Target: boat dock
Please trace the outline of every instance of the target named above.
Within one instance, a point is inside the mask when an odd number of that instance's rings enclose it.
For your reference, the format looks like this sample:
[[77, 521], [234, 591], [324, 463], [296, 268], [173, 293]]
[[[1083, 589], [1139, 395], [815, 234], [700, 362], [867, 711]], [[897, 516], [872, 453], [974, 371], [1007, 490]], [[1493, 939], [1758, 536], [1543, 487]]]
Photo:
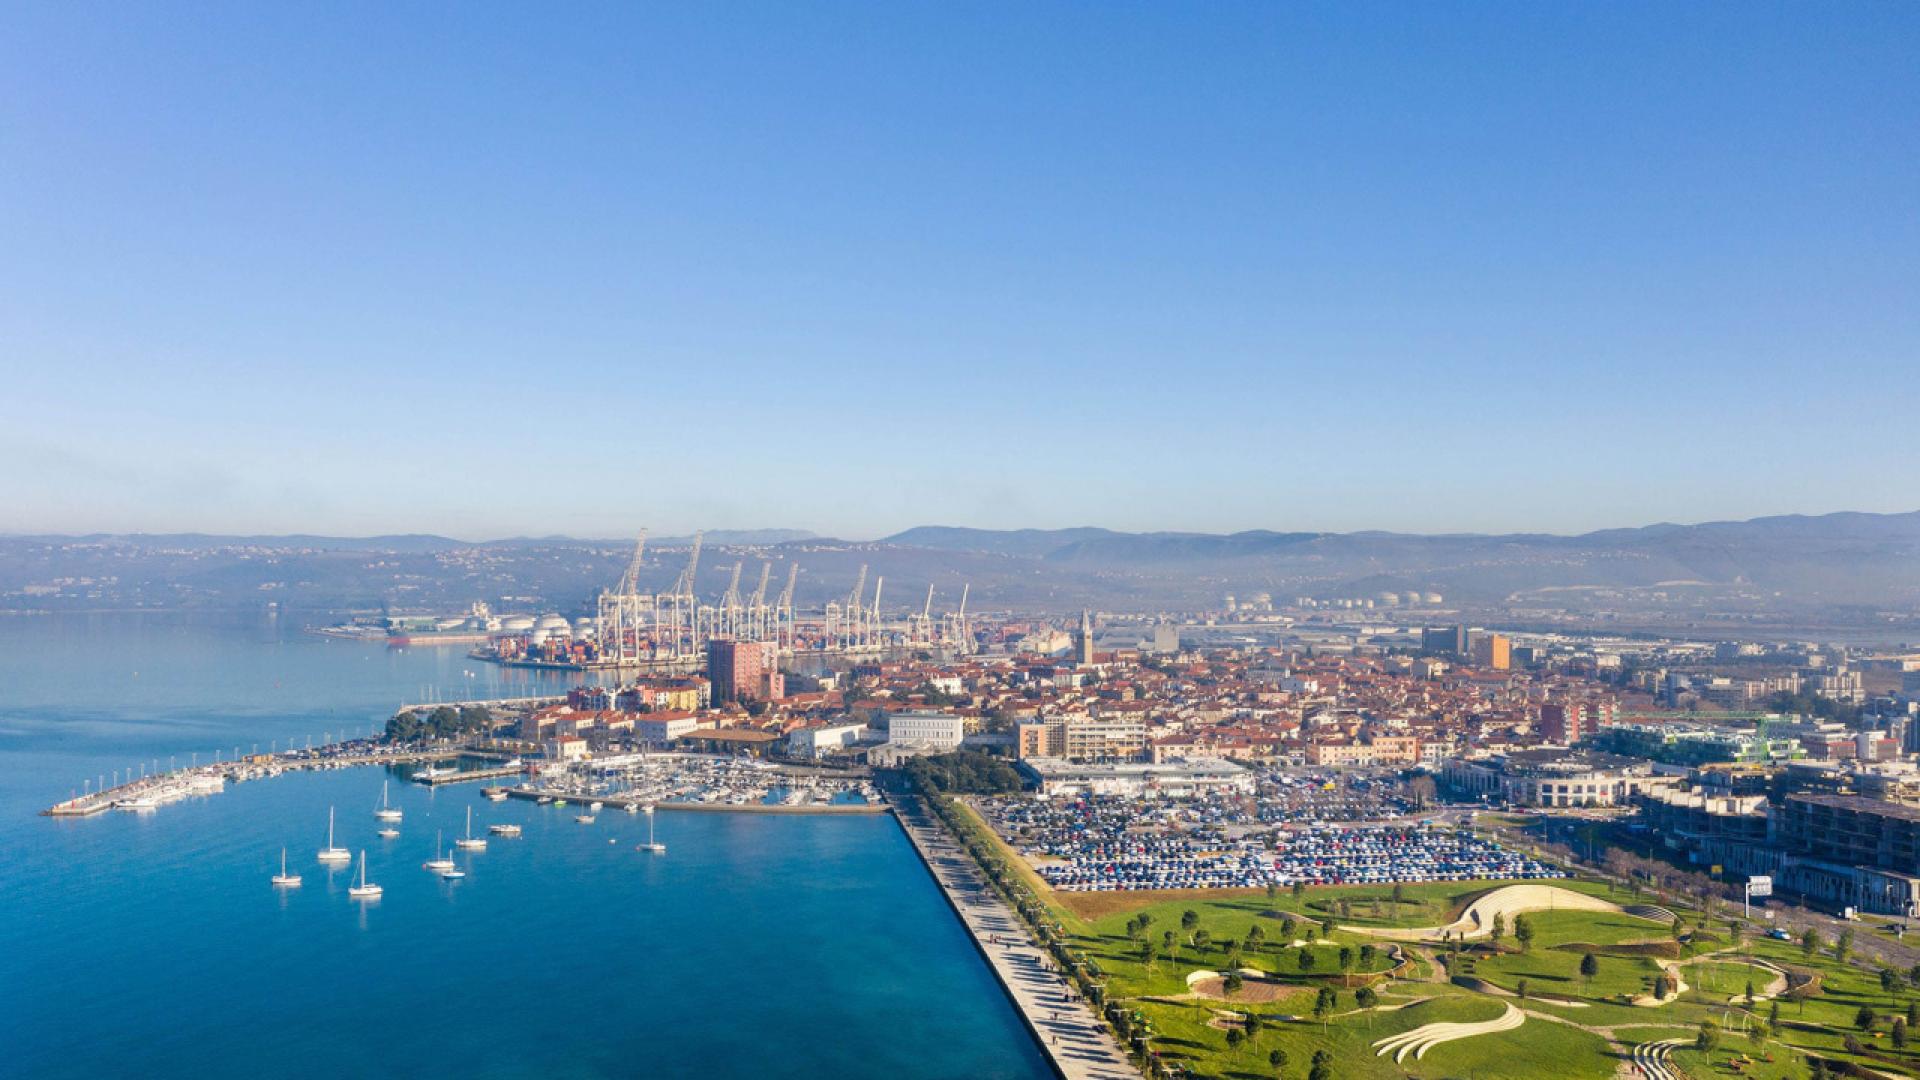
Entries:
[[1069, 1080], [1139, 1080], [1140, 1070], [1129, 1060], [1109, 1029], [1053, 968], [1048, 953], [1033, 940], [1026, 927], [989, 884], [974, 860], [911, 798], [895, 801], [895, 816], [933, 878], [971, 936], [1035, 1038], [1056, 1075]]
[[[806, 804], [694, 802], [669, 800], [652, 803], [656, 808], [662, 810], [791, 814], [882, 814], [891, 812], [891, 807], [881, 802], [831, 804], [823, 803]], [[531, 788], [507, 788], [507, 794], [512, 798], [533, 801], [543, 798], [564, 799], [570, 807], [599, 801], [605, 808], [624, 810], [630, 805], [638, 809], [648, 805], [648, 799], [617, 795], [571, 795]]]
[[441, 774], [432, 776], [415, 776], [413, 782], [432, 788], [452, 784], [473, 782], [521, 776], [526, 772], [524, 766], [514, 765]]
[[419, 764], [456, 759], [460, 750], [402, 750], [361, 753], [315, 754], [311, 751], [287, 751], [276, 754], [248, 756], [237, 761], [213, 763], [140, 777], [115, 786], [77, 796], [40, 811], [43, 817], [87, 817], [113, 809], [147, 810], [188, 797], [215, 794], [224, 790], [226, 784], [279, 775], [284, 772], [326, 770], [374, 765]]

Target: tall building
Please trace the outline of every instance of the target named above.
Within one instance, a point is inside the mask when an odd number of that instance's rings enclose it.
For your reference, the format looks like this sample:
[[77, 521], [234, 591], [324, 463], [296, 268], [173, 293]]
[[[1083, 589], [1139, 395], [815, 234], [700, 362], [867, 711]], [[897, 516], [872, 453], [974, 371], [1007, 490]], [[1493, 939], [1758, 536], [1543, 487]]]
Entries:
[[1083, 609], [1081, 621], [1075, 646], [1075, 654], [1077, 662], [1084, 665], [1090, 665], [1094, 662], [1093, 635], [1089, 611]]
[[753, 700], [773, 700], [784, 696], [784, 675], [779, 671], [777, 647], [774, 642], [748, 642], [717, 638], [708, 644], [707, 663], [712, 700], [716, 703]]
[[1432, 627], [1424, 629], [1422, 633], [1422, 651], [1445, 654], [1463, 658], [1468, 654], [1468, 636], [1466, 627], [1457, 625], [1449, 627]]
[[1473, 636], [1473, 659], [1477, 665], [1494, 670], [1508, 670], [1511, 665], [1511, 641], [1507, 636], [1493, 633], [1484, 633]]

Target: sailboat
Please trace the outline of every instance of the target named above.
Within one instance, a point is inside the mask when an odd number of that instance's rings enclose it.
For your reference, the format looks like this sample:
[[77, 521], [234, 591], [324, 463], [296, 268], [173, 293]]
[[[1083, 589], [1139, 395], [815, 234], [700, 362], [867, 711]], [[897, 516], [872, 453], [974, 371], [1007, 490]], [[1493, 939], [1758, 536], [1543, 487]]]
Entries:
[[390, 822], [403, 820], [403, 813], [400, 809], [389, 806], [388, 797], [388, 782], [383, 779], [382, 800], [380, 807], [376, 809], [375, 816], [377, 820]]
[[442, 872], [456, 868], [453, 860], [445, 854], [442, 843], [441, 833], [437, 832], [434, 857], [423, 864], [423, 868], [436, 872]]
[[286, 850], [283, 846], [282, 852], [281, 869], [279, 874], [272, 877], [271, 884], [277, 887], [299, 887], [302, 883], [301, 875], [287, 873]]
[[654, 806], [650, 804], [644, 808], [649, 830], [649, 838], [647, 842], [636, 846], [636, 850], [657, 854], [666, 854], [666, 845], [655, 841], [654, 836]]
[[476, 837], [472, 834], [472, 808], [468, 806], [466, 822], [466, 837], [456, 840], [455, 847], [467, 851], [482, 851], [486, 849], [487, 842], [484, 838]]
[[327, 846], [317, 853], [318, 860], [324, 863], [331, 863], [350, 862], [352, 858], [351, 852], [346, 849], [336, 846], [334, 840], [334, 809], [330, 806], [329, 813], [329, 821]]
[[368, 883], [366, 879], [366, 861], [364, 849], [360, 855], [359, 883], [349, 888], [348, 892], [349, 898], [360, 899], [372, 899], [377, 898], [383, 893], [381, 885]]

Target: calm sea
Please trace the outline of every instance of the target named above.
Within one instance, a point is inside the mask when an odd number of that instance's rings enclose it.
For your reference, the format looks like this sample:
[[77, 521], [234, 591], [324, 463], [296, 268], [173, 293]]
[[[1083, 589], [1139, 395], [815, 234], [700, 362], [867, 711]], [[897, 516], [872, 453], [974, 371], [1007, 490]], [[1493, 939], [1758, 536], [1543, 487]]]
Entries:
[[[405, 814], [399, 839], [380, 841], [373, 816], [385, 770], [286, 775], [140, 815], [116, 812], [74, 822], [34, 815], [101, 773], [362, 729], [423, 696], [514, 696], [564, 687], [565, 677], [501, 670], [466, 659], [459, 648], [395, 650], [304, 635], [285, 618], [0, 617], [0, 1074], [11, 1076], [357, 1076], [399, 1074], [475, 1077], [1030, 1077], [1047, 1075], [1038, 1052], [891, 818], [662, 812], [657, 823], [666, 858], [634, 852], [645, 821], [612, 812], [579, 826], [571, 810], [484, 801], [471, 786], [432, 792], [395, 780], [391, 794]], [[525, 837], [457, 857], [470, 876], [448, 883], [420, 869], [441, 830], [451, 842], [472, 807], [478, 831], [499, 820], [523, 824]], [[352, 871], [316, 864], [329, 806], [337, 808], [341, 845], [362, 851], [385, 897], [365, 906], [345, 896]], [[282, 895], [268, 885], [284, 845], [305, 886]]]

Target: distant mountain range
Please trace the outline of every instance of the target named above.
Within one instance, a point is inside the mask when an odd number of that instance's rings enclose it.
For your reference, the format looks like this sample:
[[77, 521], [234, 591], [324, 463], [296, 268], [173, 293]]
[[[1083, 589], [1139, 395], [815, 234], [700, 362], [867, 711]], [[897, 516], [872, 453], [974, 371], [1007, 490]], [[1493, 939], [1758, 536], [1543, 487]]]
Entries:
[[[797, 597], [807, 604], [845, 596], [863, 563], [884, 583], [888, 606], [921, 607], [931, 584], [937, 608], [952, 604], [969, 585], [974, 610], [1199, 610], [1219, 607], [1226, 595], [1365, 599], [1389, 592], [1441, 593], [1449, 609], [1547, 619], [1689, 618], [1788, 626], [1815, 612], [1859, 625], [1920, 624], [1920, 512], [1894, 514], [1845, 513], [1604, 530], [1575, 536], [1248, 531], [1226, 535], [1183, 532], [1130, 533], [1098, 528], [994, 530], [926, 525], [872, 541], [847, 541], [792, 529], [707, 531], [699, 590], [717, 597], [736, 561], [753, 582], [761, 560], [772, 562], [777, 583], [790, 560], [801, 565]], [[162, 535], [0, 537], [0, 608], [243, 607], [271, 599], [302, 607], [461, 606], [474, 599], [579, 612], [624, 569], [631, 538], [585, 539], [557, 536], [472, 542], [418, 534], [367, 537]], [[687, 536], [650, 538], [642, 587], [663, 588], [684, 565]]]

